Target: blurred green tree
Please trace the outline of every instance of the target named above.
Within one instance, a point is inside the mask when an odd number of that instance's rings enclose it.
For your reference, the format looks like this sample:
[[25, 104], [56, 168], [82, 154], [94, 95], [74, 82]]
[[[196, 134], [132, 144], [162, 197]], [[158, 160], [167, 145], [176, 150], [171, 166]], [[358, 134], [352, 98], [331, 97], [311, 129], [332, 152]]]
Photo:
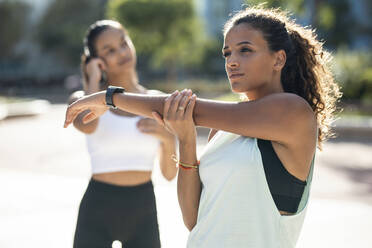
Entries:
[[264, 0], [266, 1], [258, 0], [245, 0], [245, 2], [248, 6], [251, 5], [256, 5], [263, 4], [263, 6], [275, 8], [282, 7], [280, 8], [285, 9], [296, 13], [297, 14], [303, 14], [305, 9], [305, 4], [306, 0]]
[[193, 1], [187, 0], [112, 0], [108, 2], [107, 17], [115, 19], [122, 23], [127, 29], [132, 39], [139, 54], [144, 55], [149, 57], [153, 68], [166, 68], [167, 78], [169, 82], [177, 80], [177, 69], [183, 67], [187, 67], [191, 65], [196, 66], [201, 63], [203, 56], [203, 47], [205, 43], [205, 38], [200, 21], [195, 13]]
[[352, 14], [351, 10], [350, 1], [346, 0], [317, 0], [315, 7], [315, 19], [313, 25], [317, 30], [320, 38], [326, 41], [326, 46], [330, 48], [335, 49], [341, 46], [346, 46], [350, 45], [355, 35], [354, 29], [357, 25], [355, 18]]
[[337, 53], [333, 54], [335, 59], [334, 70], [337, 80], [342, 87], [343, 94], [343, 98], [347, 100], [360, 100], [364, 102], [372, 103], [372, 52], [353, 51], [349, 51], [341, 49]]
[[62, 59], [65, 64], [72, 66], [77, 66], [79, 63], [79, 59], [83, 49], [82, 42], [86, 31], [90, 24], [104, 17], [106, 0], [55, 0], [49, 7], [40, 21], [38, 25], [38, 31], [35, 38], [40, 42], [43, 50], [51, 53]]
[[[267, 0], [264, 6], [277, 8], [280, 7], [295, 14], [295, 16], [303, 19], [307, 18], [310, 25], [317, 30], [317, 33], [321, 39], [326, 40], [326, 46], [330, 48], [335, 49], [340, 46], [350, 45], [355, 33], [355, 28], [357, 25], [351, 11], [351, 1], [347, 0]], [[263, 1], [258, 0], [244, 0], [248, 4], [258, 4]]]
[[0, 60], [9, 60], [15, 58], [14, 49], [17, 44], [21, 39], [26, 27], [26, 23], [30, 7], [27, 3], [22, 2], [18, 1], [6, 0], [0, 2], [0, 32], [1, 36], [0, 41]]

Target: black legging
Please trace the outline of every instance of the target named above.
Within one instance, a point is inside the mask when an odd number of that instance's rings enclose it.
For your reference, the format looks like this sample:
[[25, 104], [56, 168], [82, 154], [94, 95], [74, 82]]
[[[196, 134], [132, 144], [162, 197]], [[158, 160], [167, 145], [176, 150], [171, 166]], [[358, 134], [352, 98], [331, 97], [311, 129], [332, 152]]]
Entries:
[[160, 243], [155, 199], [152, 182], [151, 181], [137, 186], [118, 186], [101, 182], [91, 179], [80, 205], [79, 213], [74, 240], [74, 248], [111, 248], [113, 240], [120, 240], [123, 248], [160, 248]]

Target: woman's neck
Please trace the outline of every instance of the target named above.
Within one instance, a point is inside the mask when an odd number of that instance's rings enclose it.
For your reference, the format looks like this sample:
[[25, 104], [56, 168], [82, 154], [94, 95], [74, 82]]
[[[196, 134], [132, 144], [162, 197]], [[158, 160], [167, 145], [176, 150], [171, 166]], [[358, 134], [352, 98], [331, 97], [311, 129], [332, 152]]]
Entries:
[[249, 100], [256, 100], [263, 97], [271, 94], [284, 92], [284, 90], [282, 86], [280, 78], [280, 74], [279, 73], [279, 77], [275, 77], [271, 82], [263, 84], [261, 87], [254, 90], [253, 91], [245, 92], [245, 94]]
[[116, 75], [109, 77], [108, 75], [108, 81], [110, 85], [119, 86], [117, 87], [122, 87], [128, 92], [134, 92], [139, 93], [143, 91], [141, 86], [139, 85], [137, 72], [134, 70], [132, 70], [127, 72]]

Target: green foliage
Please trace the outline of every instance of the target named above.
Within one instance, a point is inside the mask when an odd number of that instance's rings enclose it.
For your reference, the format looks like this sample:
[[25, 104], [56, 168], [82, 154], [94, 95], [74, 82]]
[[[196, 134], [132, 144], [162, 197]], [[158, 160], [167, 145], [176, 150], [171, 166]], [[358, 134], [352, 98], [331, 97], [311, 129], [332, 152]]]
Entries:
[[327, 30], [331, 29], [335, 24], [336, 18], [336, 14], [333, 10], [331, 6], [327, 4], [322, 4], [318, 11], [318, 23], [320, 27], [322, 27]]
[[26, 23], [30, 7], [29, 5], [23, 2], [6, 0], [0, 2], [0, 32], [1, 36], [0, 41], [0, 58], [5, 59], [10, 59], [14, 57], [14, 48], [20, 40], [25, 31]]
[[[352, 1], [346, 0], [311, 0], [307, 1], [303, 0], [269, 0], [263, 5], [269, 7], [281, 7], [281, 9], [289, 11], [299, 18], [310, 18], [309, 23], [312, 27], [316, 29], [320, 39], [325, 40], [326, 42], [326, 46], [330, 48], [335, 49], [340, 46], [346, 45], [350, 45], [352, 40], [359, 33], [365, 31], [356, 29], [354, 28], [361, 24], [356, 23], [356, 19], [350, 10], [351, 8]], [[247, 4], [259, 4], [263, 1], [257, 0], [245, 0]], [[372, 7], [371, 3], [365, 3], [365, 6]], [[313, 6], [313, 9], [308, 7]]]
[[107, 17], [116, 19], [124, 25], [128, 31], [133, 41], [138, 53], [150, 57], [152, 64], [155, 68], [164, 67], [171, 71], [177, 67], [195, 65], [199, 64], [203, 56], [203, 45], [205, 41], [202, 31], [201, 25], [194, 10], [193, 1], [187, 0], [113, 0], [109, 2], [107, 10]]
[[305, 8], [304, 9], [305, 1], [303, 0], [268, 0], [264, 1], [260, 0], [245, 0], [245, 2], [248, 6], [253, 5], [257, 5], [261, 4], [266, 7], [273, 8], [278, 8], [280, 7], [281, 9], [290, 11], [299, 15], [304, 14]]
[[55, 0], [49, 7], [45, 14], [41, 19], [38, 28], [37, 38], [45, 51], [54, 53], [66, 63], [72, 65], [78, 65], [83, 46], [82, 42], [86, 31], [88, 29], [89, 25], [98, 20], [103, 18], [104, 14], [105, 0]]
[[224, 65], [224, 59], [222, 56], [223, 39], [219, 39], [217, 40], [211, 40], [206, 43], [204, 47], [204, 55], [202, 63], [203, 67], [202, 68], [202, 72], [206, 74], [213, 75], [218, 76], [216, 77], [226, 76]]
[[312, 24], [316, 28], [320, 38], [326, 40], [326, 46], [334, 49], [340, 46], [348, 45], [351, 43], [354, 33], [354, 27], [358, 25], [355, 23], [355, 19], [352, 15], [351, 10], [350, 1], [346, 0], [325, 0], [327, 1], [322, 1], [316, 6], [317, 10], [315, 16], [315, 23]]
[[361, 100], [365, 102], [372, 102], [372, 52], [354, 51], [356, 52], [348, 52], [344, 50], [341, 50], [334, 55], [335, 61], [334, 71], [336, 76], [337, 81], [341, 84], [344, 99]]

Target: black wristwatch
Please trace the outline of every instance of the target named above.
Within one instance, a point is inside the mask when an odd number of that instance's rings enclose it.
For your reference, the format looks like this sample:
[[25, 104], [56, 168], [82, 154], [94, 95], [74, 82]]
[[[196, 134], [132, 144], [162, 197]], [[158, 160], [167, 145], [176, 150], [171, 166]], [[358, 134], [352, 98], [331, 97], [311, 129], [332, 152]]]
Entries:
[[112, 86], [108, 86], [107, 90], [106, 91], [106, 105], [114, 109], [117, 109], [113, 102], [113, 95], [116, 93], [122, 93], [126, 90], [124, 88], [120, 87]]

